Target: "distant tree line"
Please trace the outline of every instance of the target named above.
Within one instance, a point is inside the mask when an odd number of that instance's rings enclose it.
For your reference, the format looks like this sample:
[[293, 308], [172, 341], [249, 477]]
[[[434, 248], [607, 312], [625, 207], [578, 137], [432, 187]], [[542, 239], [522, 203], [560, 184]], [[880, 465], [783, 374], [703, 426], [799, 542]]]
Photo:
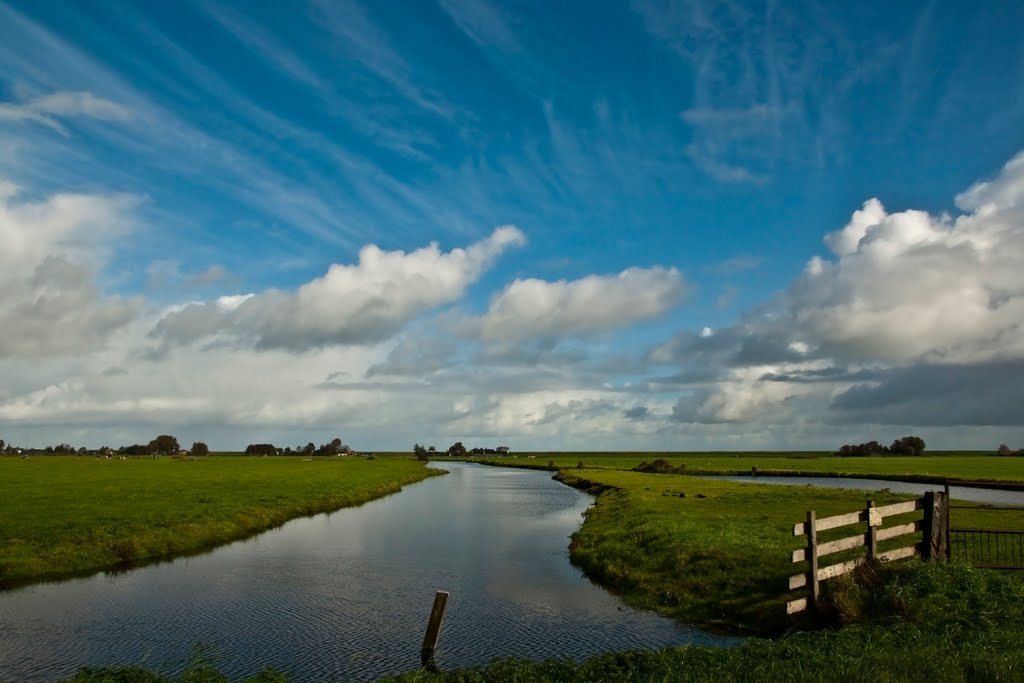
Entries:
[[997, 455], [1002, 456], [1024, 456], [1024, 449], [1010, 449], [1007, 445], [1003, 444], [999, 446], [996, 452]]
[[413, 449], [414, 456], [420, 460], [427, 460], [432, 456], [441, 454], [451, 457], [464, 457], [468, 454], [477, 455], [509, 455], [510, 449], [505, 446], [500, 446], [496, 448], [484, 447], [478, 447], [468, 450], [462, 442], [458, 441], [451, 445], [446, 451], [439, 453], [433, 445], [426, 447], [419, 444], [414, 444]]
[[917, 436], [906, 436], [895, 440], [888, 448], [876, 441], [872, 441], [855, 445], [844, 445], [835, 454], [841, 457], [859, 457], [885, 455], [921, 456], [925, 449], [925, 443], [923, 439]]
[[255, 444], [249, 444], [245, 450], [245, 455], [262, 456], [276, 455], [293, 456], [330, 456], [351, 455], [356, 452], [339, 438], [335, 438], [331, 441], [318, 447], [312, 442], [295, 448], [289, 447], [281, 448], [269, 443]]
[[89, 455], [97, 457], [130, 456], [138, 457], [142, 456], [181, 455], [204, 456], [209, 454], [209, 447], [203, 442], [194, 442], [190, 451], [184, 451], [175, 437], [170, 435], [160, 435], [146, 444], [135, 444], [114, 448], [107, 446], [103, 446], [97, 449], [89, 449], [85, 447], [76, 448], [66, 443], [40, 448], [26, 448], [9, 445], [0, 439], [0, 453], [15, 454], [24, 456], [33, 455]]
[[[206, 443], [198, 441], [193, 443], [190, 450], [184, 450], [174, 435], [162, 434], [144, 444], [138, 443], [117, 448], [106, 446], [93, 450], [82, 447], [77, 449], [70, 444], [64, 443], [43, 448], [21, 448], [8, 444], [4, 440], [0, 440], [0, 454], [28, 456], [33, 455], [92, 455], [99, 457], [129, 456], [134, 457], [155, 457], [163, 455], [201, 457], [209, 455], [210, 450]], [[246, 454], [255, 456], [278, 455], [328, 456], [349, 455], [355, 453], [352, 448], [344, 444], [340, 438], [336, 438], [318, 447], [311, 442], [304, 446], [280, 448], [270, 443], [249, 444], [245, 450]]]

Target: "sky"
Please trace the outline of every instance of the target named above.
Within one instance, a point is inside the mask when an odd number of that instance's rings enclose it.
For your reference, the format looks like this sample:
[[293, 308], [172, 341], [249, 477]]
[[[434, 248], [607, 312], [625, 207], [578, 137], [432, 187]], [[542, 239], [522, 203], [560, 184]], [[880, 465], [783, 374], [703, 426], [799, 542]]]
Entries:
[[293, 2], [0, 1], [0, 438], [17, 445], [124, 445], [167, 433], [225, 451], [261, 441], [293, 446], [339, 438], [359, 450], [406, 450], [414, 444], [510, 447], [514, 450], [833, 450], [845, 444], [918, 434], [934, 449], [1024, 447], [1024, 5], [1004, 0], [884, 3], [659, 1], [311, 0]]

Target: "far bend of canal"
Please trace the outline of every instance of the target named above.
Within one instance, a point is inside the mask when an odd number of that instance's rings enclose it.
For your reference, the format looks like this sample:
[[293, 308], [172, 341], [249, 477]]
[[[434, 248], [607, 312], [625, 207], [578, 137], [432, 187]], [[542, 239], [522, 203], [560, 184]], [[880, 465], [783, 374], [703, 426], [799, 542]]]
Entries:
[[444, 462], [451, 474], [414, 484], [399, 493], [358, 507], [296, 520], [248, 540], [227, 545], [208, 553], [126, 572], [31, 586], [0, 593], [0, 681], [50, 682], [71, 676], [80, 666], [133, 665], [176, 676], [197, 651], [230, 678], [245, 677], [269, 666], [298, 681], [365, 681], [419, 667], [419, 651], [435, 590], [451, 591], [436, 658], [442, 669], [484, 664], [496, 656], [583, 658], [607, 651], [688, 644], [733, 645], [739, 640], [712, 635], [649, 613], [635, 611], [589, 581], [568, 561], [568, 538], [582, 523], [581, 513], [593, 502], [590, 496], [551, 480], [551, 473]]
[[[761, 474], [757, 476], [747, 475], [701, 475], [705, 478], [759, 484], [792, 485], [863, 490], [867, 492], [878, 491], [884, 488], [892, 492], [921, 495], [928, 491], [943, 490], [942, 484], [927, 484], [870, 478], [783, 476]], [[950, 496], [954, 502], [962, 501], [999, 506], [1024, 506], [1024, 491], [973, 487], [966, 485], [952, 485], [950, 489]]]

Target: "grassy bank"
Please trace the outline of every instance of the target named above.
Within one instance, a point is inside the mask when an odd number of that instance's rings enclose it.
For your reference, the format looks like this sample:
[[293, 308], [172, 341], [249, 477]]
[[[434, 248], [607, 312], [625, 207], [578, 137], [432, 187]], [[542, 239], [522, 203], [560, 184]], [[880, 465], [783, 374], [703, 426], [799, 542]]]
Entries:
[[[570, 558], [591, 577], [636, 607], [655, 610], [687, 623], [734, 628], [750, 632], [777, 633], [792, 625], [784, 617], [786, 578], [801, 569], [790, 562], [790, 552], [801, 546], [801, 540], [792, 536], [792, 525], [803, 519], [804, 511], [813, 509], [822, 517], [862, 508], [867, 494], [863, 491], [758, 484], [609, 470], [572, 470], [559, 473], [562, 482], [584, 489], [602, 491], [570, 545]], [[970, 510], [955, 510], [957, 525], [1017, 529], [1024, 528], [1024, 511]], [[910, 498], [880, 490], [869, 494], [878, 506]], [[821, 535], [822, 542], [851, 534], [841, 529]]]
[[411, 459], [334, 458], [307, 460], [296, 458], [214, 458], [186, 461], [167, 459], [116, 460], [57, 456], [22, 459], [0, 457], [0, 587], [67, 576], [197, 552], [277, 526], [292, 518], [359, 504], [393, 492], [436, 473]]
[[674, 467], [684, 467], [691, 474], [749, 474], [755, 466], [760, 474], [777, 473], [789, 475], [875, 477], [927, 482], [962, 481], [1024, 483], [1024, 457], [1003, 457], [979, 454], [951, 454], [918, 456], [840, 457], [818, 453], [762, 453], [758, 454], [698, 453], [552, 453], [521, 454], [515, 458], [474, 458], [478, 461], [508, 466], [545, 469], [551, 461], [557, 469], [574, 468], [582, 461], [585, 468], [631, 470], [643, 462], [663, 458]]

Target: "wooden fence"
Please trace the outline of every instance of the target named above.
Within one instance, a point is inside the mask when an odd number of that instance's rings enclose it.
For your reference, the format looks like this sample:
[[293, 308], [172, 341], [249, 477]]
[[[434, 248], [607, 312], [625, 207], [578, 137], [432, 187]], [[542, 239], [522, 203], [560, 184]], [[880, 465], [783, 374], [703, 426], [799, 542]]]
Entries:
[[[814, 511], [808, 511], [805, 522], [794, 524], [793, 536], [806, 536], [806, 546], [792, 552], [792, 562], [808, 562], [807, 571], [789, 578], [789, 590], [808, 587], [807, 596], [789, 601], [787, 607], [787, 614], [799, 613], [810, 607], [816, 610], [820, 594], [820, 582], [849, 573], [869, 560], [890, 561], [919, 555], [926, 560], [941, 560], [946, 558], [949, 534], [948, 495], [943, 492], [928, 492], [922, 498], [875, 508], [870, 500], [864, 510], [818, 519]], [[846, 527], [855, 524], [867, 524], [864, 533], [822, 543], [817, 540], [820, 532]], [[820, 566], [820, 558], [861, 547], [866, 549], [863, 556], [828, 566]], [[877, 549], [880, 542], [912, 534], [917, 535], [913, 543], [881, 552]], [[909, 513], [924, 510], [923, 518], [884, 528], [885, 518]]]

